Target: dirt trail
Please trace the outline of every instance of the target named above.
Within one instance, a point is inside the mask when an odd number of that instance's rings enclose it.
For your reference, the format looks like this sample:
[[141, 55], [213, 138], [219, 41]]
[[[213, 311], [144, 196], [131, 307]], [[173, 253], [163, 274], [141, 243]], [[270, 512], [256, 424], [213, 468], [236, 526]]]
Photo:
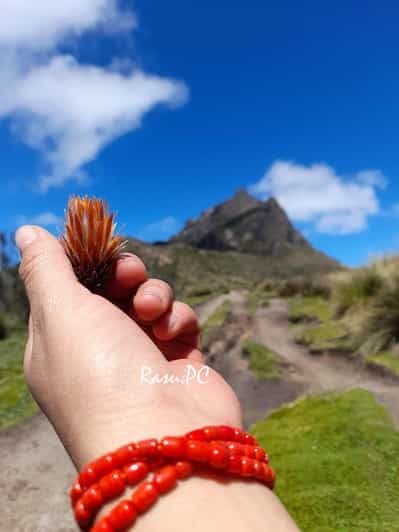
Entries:
[[[227, 323], [223, 330], [223, 339], [212, 346], [209, 359], [207, 361], [215, 370], [219, 372], [232, 387], [236, 393], [242, 406], [244, 425], [248, 427], [257, 420], [265, 418], [267, 413], [285, 403], [293, 400], [301, 394], [304, 388], [303, 384], [292, 379], [289, 365], [285, 365], [282, 378], [278, 380], [259, 380], [249, 368], [247, 359], [242, 356], [241, 342], [237, 340], [237, 331], [244, 330], [244, 336], [252, 336], [252, 328], [248, 322], [248, 314], [246, 306], [246, 293], [235, 291], [228, 294], [228, 298], [231, 302], [234, 319], [230, 327]], [[228, 338], [232, 332], [235, 341], [230, 349], [226, 349], [226, 343], [230, 344]]]
[[265, 344], [280, 355], [282, 360], [292, 366], [292, 378], [304, 386], [305, 393], [314, 393], [332, 390], [345, 390], [353, 388], [363, 388], [373, 393], [376, 397], [390, 412], [395, 422], [399, 425], [399, 384], [359, 366], [343, 357], [323, 355], [319, 356], [311, 356], [306, 348], [295, 343], [293, 336], [293, 331], [289, 328], [287, 302], [277, 299], [272, 301], [270, 307], [257, 311], [255, 318], [255, 334], [258, 340]]
[[[346, 360], [329, 357], [312, 357], [302, 348], [294, 343], [291, 331], [288, 326], [287, 309], [284, 301], [274, 300], [269, 308], [258, 310], [254, 320], [254, 333], [256, 338], [280, 354], [285, 367], [283, 378], [277, 381], [259, 381], [247, 370], [248, 361], [242, 360], [239, 343], [222, 355], [216, 364], [234, 388], [242, 403], [246, 425], [264, 416], [270, 410], [305, 393], [361, 387], [370, 390], [392, 413], [399, 424], [399, 386], [359, 368]], [[43, 415], [39, 414], [26, 423], [0, 433], [0, 498], [1, 532], [76, 532], [66, 496], [67, 490], [75, 475], [74, 469], [52, 428]], [[197, 308], [202, 324], [225, 299], [232, 301], [235, 319], [245, 319], [245, 295], [239, 291], [217, 297]]]

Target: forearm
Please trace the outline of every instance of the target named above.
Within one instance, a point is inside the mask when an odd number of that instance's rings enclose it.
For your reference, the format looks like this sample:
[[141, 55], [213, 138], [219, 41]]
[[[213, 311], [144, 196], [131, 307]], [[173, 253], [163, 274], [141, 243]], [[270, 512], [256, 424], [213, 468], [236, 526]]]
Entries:
[[225, 531], [234, 532], [297, 532], [298, 529], [276, 496], [266, 487], [256, 482], [240, 480], [225, 481], [222, 476], [211, 478], [202, 478], [196, 477], [180, 482], [175, 490], [159, 500], [152, 510], [137, 520], [134, 530], [140, 532], [172, 532], [200, 531], [215, 532]]

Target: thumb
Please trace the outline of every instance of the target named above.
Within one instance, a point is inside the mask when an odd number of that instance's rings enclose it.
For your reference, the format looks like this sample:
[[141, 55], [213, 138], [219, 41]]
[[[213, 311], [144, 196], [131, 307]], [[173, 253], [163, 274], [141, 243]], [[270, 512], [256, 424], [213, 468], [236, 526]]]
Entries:
[[37, 226], [21, 226], [16, 233], [15, 240], [21, 254], [21, 261], [19, 272], [26, 289], [32, 311], [36, 308], [49, 309], [54, 308], [54, 304], [58, 302], [65, 304], [65, 299], [69, 299], [82, 288], [77, 281], [69, 261], [60, 242], [46, 230]]

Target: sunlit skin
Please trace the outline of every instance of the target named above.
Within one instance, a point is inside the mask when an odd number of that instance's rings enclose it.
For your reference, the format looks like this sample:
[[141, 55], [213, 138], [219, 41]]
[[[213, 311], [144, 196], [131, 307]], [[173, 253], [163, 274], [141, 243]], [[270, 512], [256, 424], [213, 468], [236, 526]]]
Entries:
[[[140, 384], [140, 368], [143, 363], [158, 373], [184, 372], [187, 362], [202, 368], [202, 356], [198, 348], [199, 325], [194, 311], [186, 305], [174, 300], [171, 288], [163, 281], [148, 278], [147, 270], [140, 258], [130, 255], [119, 259], [115, 267], [115, 278], [107, 284], [102, 295], [92, 293], [78, 282], [62, 246], [58, 240], [42, 228], [26, 226], [18, 230], [16, 240], [22, 256], [20, 271], [30, 302], [31, 312], [25, 358], [25, 375], [33, 395], [56, 430], [65, 448], [78, 468], [101, 455], [130, 441], [173, 434], [182, 434], [199, 426], [219, 424], [241, 426], [241, 409], [235, 394], [219, 374], [211, 370], [206, 385], [194, 381], [188, 386]], [[271, 492], [263, 487], [236, 482], [224, 486], [206, 479], [192, 478], [162, 501], [135, 526], [135, 530], [145, 532], [159, 530], [160, 522], [164, 531], [186, 530], [194, 515], [197, 523], [191, 530], [245, 530], [266, 531], [265, 522], [270, 524], [269, 531], [297, 530], [281, 505]]]

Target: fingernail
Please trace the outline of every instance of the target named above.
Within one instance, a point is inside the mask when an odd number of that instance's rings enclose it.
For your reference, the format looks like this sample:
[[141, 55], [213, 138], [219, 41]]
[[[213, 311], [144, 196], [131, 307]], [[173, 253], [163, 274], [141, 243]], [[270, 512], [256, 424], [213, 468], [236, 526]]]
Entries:
[[17, 246], [21, 252], [30, 244], [37, 238], [37, 232], [33, 227], [29, 226], [21, 226], [17, 231], [15, 237], [15, 242]]

